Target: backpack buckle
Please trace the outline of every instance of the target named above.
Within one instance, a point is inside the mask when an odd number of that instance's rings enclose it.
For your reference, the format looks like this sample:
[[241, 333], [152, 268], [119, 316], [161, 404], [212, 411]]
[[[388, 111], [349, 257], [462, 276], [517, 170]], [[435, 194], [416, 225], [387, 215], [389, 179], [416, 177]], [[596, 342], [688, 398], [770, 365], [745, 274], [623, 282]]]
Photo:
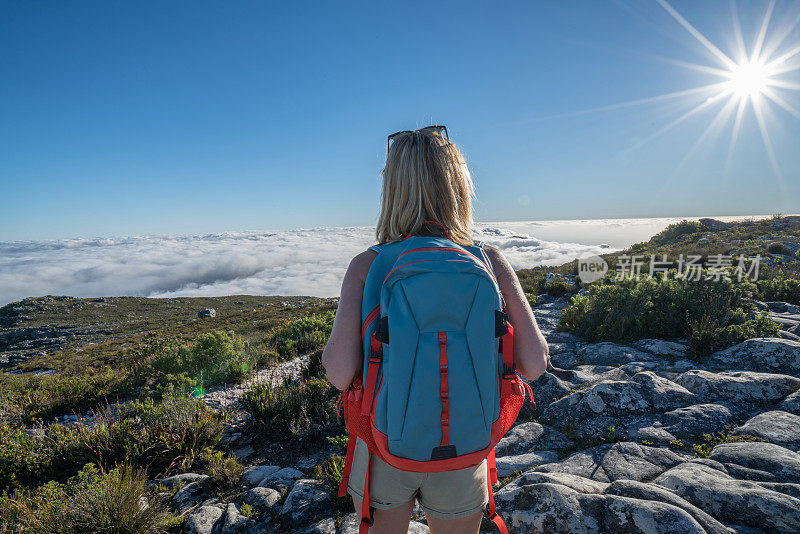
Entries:
[[382, 350], [382, 343], [377, 337], [374, 332], [370, 340], [370, 349], [371, 347], [370, 361], [373, 357], [377, 357], [379, 360]]
[[508, 314], [503, 311], [495, 310], [495, 337], [501, 337], [508, 333]]
[[516, 365], [514, 362], [510, 368], [504, 365], [503, 368], [503, 379], [507, 379], [512, 378], [516, 376]]

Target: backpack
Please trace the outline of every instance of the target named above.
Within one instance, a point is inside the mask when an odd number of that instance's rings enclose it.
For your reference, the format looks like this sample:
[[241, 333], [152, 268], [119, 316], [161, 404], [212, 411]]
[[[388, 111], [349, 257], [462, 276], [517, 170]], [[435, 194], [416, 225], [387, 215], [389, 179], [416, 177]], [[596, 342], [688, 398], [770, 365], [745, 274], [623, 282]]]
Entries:
[[[403, 240], [369, 247], [378, 253], [366, 277], [362, 307], [363, 372], [339, 398], [337, 408], [350, 434], [338, 496], [345, 496], [357, 437], [363, 439], [370, 451], [395, 468], [417, 472], [442, 472], [474, 466], [488, 459], [489, 516], [503, 534], [508, 530], [496, 511], [491, 484], [498, 482], [493, 448], [514, 423], [524, 402], [526, 389], [533, 404], [532, 388], [517, 375], [513, 357], [513, 332], [494, 272], [481, 242], [469, 247], [455, 244], [444, 229], [446, 237], [406, 236]], [[373, 521], [369, 501], [369, 471], [367, 467], [359, 534], [366, 534]]]

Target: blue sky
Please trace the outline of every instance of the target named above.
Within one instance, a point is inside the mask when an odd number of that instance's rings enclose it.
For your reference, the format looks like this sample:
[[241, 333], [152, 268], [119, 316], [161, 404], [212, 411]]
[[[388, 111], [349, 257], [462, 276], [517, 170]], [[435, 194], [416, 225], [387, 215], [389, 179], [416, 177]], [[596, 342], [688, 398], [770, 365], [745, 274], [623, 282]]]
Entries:
[[[723, 104], [709, 106], [657, 137], [649, 137], [708, 97], [703, 95], [584, 113], [588, 110], [705, 85], [720, 79], [663, 59], [713, 65], [711, 54], [655, 0], [544, 2], [312, 2], [5, 2], [0, 14], [0, 241], [141, 234], [188, 233], [375, 224], [387, 133], [442, 122], [466, 153], [477, 187], [476, 219], [485, 221], [787, 213], [800, 211], [800, 120], [774, 104], [766, 109], [766, 123], [779, 171], [774, 171], [751, 106], [745, 109], [736, 149], [727, 161], [733, 119], [690, 151]], [[730, 5], [725, 1], [675, 1], [670, 4], [722, 51], [733, 53], [735, 43]], [[749, 50], [768, 2], [744, 2], [737, 7]], [[776, 2], [766, 42], [799, 19], [800, 2]], [[787, 51], [800, 44], [800, 28], [793, 27], [778, 50]], [[780, 94], [792, 107], [800, 107], [800, 91], [786, 90]], [[780, 77], [798, 84], [798, 70]]]

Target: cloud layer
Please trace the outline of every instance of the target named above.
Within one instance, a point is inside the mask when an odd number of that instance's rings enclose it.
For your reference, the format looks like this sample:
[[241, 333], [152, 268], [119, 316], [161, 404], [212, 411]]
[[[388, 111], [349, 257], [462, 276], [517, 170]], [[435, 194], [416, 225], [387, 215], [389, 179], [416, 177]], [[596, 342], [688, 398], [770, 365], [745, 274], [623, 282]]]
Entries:
[[[374, 227], [350, 227], [291, 230], [268, 233], [244, 232], [181, 236], [153, 236], [0, 243], [0, 306], [25, 297], [49, 294], [85, 297], [126, 295], [162, 297], [183, 296], [215, 296], [237, 294], [337, 296], [341, 281], [350, 259], [374, 243]], [[612, 250], [600, 246], [600, 236], [616, 247], [646, 239], [673, 220], [667, 219], [647, 219], [648, 223], [620, 225], [618, 221], [582, 221], [542, 223], [478, 223], [475, 232], [476, 237], [500, 248], [514, 268], [561, 264], [575, 258]], [[532, 235], [538, 232], [551, 236], [568, 235], [577, 242], [538, 239]], [[621, 227], [634, 234], [614, 244], [614, 237]], [[594, 232], [581, 230], [581, 224], [594, 228]], [[580, 235], [591, 235], [591, 239], [581, 239]]]

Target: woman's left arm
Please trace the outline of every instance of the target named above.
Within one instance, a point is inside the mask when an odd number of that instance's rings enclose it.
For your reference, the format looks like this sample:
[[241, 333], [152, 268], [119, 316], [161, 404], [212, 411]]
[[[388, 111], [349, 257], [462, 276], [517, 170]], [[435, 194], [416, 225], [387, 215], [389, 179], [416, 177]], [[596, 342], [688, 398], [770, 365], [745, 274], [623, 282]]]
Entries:
[[362, 368], [363, 360], [361, 333], [361, 314], [363, 291], [367, 273], [377, 253], [371, 249], [354, 256], [349, 265], [342, 284], [339, 302], [331, 334], [322, 354], [322, 363], [325, 368], [328, 380], [341, 391], [348, 388]]

